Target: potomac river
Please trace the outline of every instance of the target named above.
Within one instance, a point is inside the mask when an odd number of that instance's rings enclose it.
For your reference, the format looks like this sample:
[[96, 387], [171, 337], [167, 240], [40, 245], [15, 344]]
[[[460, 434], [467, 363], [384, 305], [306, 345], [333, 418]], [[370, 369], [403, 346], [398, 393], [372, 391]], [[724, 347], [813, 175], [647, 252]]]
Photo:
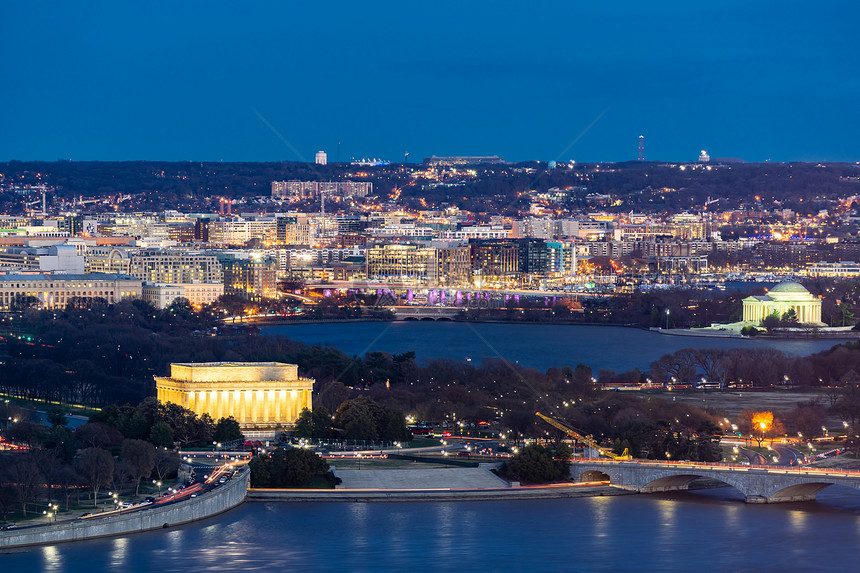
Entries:
[[747, 571], [857, 571], [856, 549], [860, 546], [860, 493], [832, 486], [819, 493], [819, 501], [795, 504], [746, 505], [732, 488], [675, 493], [525, 501], [332, 503], [318, 502], [248, 502], [225, 514], [193, 524], [129, 536], [26, 549], [0, 556], [0, 570], [13, 572], [190, 571], [330, 571], [334, 572], [413, 571]]
[[370, 351], [397, 353], [415, 351], [417, 359], [446, 358], [461, 361], [469, 359], [479, 363], [483, 358], [500, 356], [512, 362], [542, 370], [567, 365], [574, 367], [581, 361], [596, 373], [601, 369], [610, 369], [621, 372], [637, 368], [644, 370], [655, 360], [664, 354], [687, 348], [777, 348], [791, 354], [806, 355], [828, 349], [842, 341], [830, 339], [754, 339], [671, 336], [641, 329], [620, 327], [508, 323], [408, 322], [393, 322], [313, 323], [262, 327], [261, 331], [268, 335], [280, 335], [310, 344], [329, 345], [340, 349], [348, 354], [361, 356]]

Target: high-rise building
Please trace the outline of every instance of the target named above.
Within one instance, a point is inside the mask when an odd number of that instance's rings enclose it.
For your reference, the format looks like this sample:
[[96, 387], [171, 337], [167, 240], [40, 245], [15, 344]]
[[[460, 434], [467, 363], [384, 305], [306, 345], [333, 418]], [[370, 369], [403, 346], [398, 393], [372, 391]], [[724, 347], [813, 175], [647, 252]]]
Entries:
[[315, 199], [323, 193], [343, 197], [365, 197], [372, 192], [373, 186], [371, 182], [340, 181], [336, 182], [302, 181], [294, 180], [292, 181], [275, 181], [271, 182], [272, 197], [276, 199], [286, 199], [290, 201], [300, 201], [304, 199]]
[[167, 283], [171, 284], [199, 282], [204, 283], [215, 283], [222, 282], [222, 268], [215, 256], [176, 250], [165, 251], [157, 250], [139, 252], [132, 255], [129, 267], [131, 275], [139, 279], [155, 283]]
[[327, 156], [326, 152], [321, 150], [321, 151], [316, 152], [315, 159], [315, 163], [319, 165], [326, 165], [327, 163]]
[[222, 257], [220, 261], [223, 267], [224, 277], [224, 293], [228, 295], [237, 295], [255, 301], [270, 298], [278, 298], [277, 282], [278, 262], [274, 257], [265, 257], [253, 256], [249, 258], [234, 258]]
[[287, 245], [310, 245], [310, 227], [306, 215], [299, 215], [297, 216], [282, 216], [277, 218], [276, 235], [276, 240], [278, 244]]

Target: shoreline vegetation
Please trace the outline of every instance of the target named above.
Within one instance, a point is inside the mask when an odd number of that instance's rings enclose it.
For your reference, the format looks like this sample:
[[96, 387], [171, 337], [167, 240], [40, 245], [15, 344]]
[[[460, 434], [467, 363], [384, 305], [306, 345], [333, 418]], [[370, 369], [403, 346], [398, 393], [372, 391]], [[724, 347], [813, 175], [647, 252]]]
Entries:
[[[628, 328], [653, 332], [664, 335], [711, 338], [732, 338], [742, 340], [767, 339], [822, 339], [845, 340], [860, 339], [860, 331], [822, 329], [815, 331], [761, 331], [755, 336], [742, 335], [736, 332], [707, 328], [671, 328], [649, 327], [632, 323], [593, 322], [566, 320], [530, 320], [482, 318], [465, 320], [442, 318], [441, 321], [457, 323], [509, 324], [544, 326], [549, 325]], [[431, 322], [413, 319], [387, 318], [328, 318], [248, 317], [238, 323], [225, 321], [225, 325], [241, 324], [261, 327], [294, 326], [315, 324], [338, 323], [403, 322]]]

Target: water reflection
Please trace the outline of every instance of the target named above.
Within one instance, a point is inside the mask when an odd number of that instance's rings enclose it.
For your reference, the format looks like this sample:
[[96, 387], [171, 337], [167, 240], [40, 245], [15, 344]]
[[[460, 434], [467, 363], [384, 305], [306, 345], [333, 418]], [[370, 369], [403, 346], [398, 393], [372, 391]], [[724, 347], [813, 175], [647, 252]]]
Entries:
[[[60, 571], [62, 567], [62, 561], [56, 546], [47, 546], [41, 549], [42, 559], [42, 571], [47, 572]], [[1, 559], [0, 563], [2, 563]]]
[[855, 552], [860, 543], [860, 508], [834, 507], [820, 503], [754, 505], [695, 494], [676, 494], [660, 496], [632, 495], [550, 500], [440, 503], [248, 503], [206, 522], [118, 538], [66, 544], [0, 556], [0, 572], [57, 571], [72, 573], [97, 573], [101, 571], [190, 571], [215, 570], [272, 571], [303, 569], [318, 571], [438, 570], [467, 571], [587, 570], [592, 571], [696, 569], [726, 571], [745, 569], [762, 564], [762, 548], [767, 548], [766, 570], [795, 570], [803, 556], [823, 555], [829, 570], [856, 570]]
[[126, 562], [128, 550], [129, 540], [127, 537], [114, 538], [112, 543], [113, 547], [109, 554], [111, 567], [121, 570], [126, 568]]

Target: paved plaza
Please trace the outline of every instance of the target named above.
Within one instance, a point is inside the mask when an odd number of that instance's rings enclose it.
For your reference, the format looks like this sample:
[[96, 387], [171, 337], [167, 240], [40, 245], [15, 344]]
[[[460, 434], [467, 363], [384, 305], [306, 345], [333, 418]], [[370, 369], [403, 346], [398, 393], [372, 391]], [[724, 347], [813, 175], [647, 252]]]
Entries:
[[393, 489], [397, 490], [414, 489], [486, 489], [508, 487], [508, 483], [485, 468], [431, 468], [429, 469], [393, 469], [383, 470], [363, 469], [335, 470], [336, 475], [342, 479], [342, 489]]

